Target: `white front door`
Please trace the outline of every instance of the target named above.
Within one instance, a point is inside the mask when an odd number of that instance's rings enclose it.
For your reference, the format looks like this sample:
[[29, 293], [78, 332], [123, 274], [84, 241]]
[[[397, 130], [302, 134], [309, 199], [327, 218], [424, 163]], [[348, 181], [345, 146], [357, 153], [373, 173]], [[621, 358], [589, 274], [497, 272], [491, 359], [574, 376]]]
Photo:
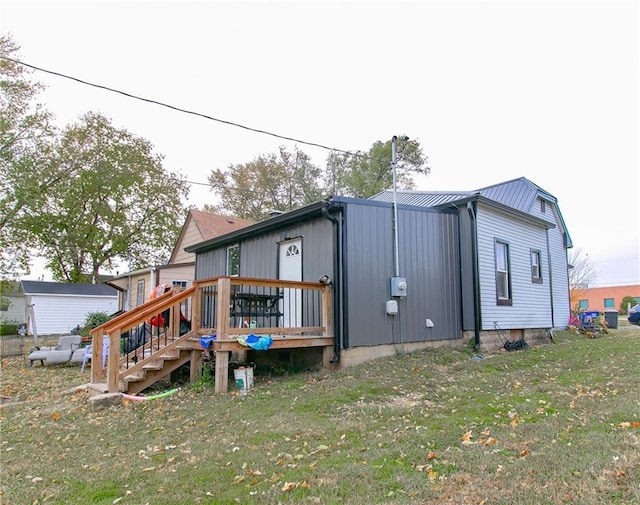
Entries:
[[[302, 281], [302, 239], [295, 239], [279, 243], [279, 278], [285, 280]], [[283, 294], [283, 298], [281, 304], [283, 316], [283, 327], [298, 326], [302, 326], [302, 291], [299, 289], [285, 288]]]

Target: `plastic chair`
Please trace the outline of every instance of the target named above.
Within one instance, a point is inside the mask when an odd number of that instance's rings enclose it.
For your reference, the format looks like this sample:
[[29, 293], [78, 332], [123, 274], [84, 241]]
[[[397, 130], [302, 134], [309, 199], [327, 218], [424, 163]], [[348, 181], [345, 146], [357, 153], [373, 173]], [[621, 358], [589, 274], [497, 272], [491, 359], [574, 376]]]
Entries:
[[[85, 350], [82, 363], [81, 370], [83, 372], [87, 361], [90, 361], [92, 358], [92, 349], [94, 345], [90, 344], [85, 347]], [[104, 369], [109, 349], [109, 338], [105, 338], [103, 341], [102, 363], [102, 367]]]

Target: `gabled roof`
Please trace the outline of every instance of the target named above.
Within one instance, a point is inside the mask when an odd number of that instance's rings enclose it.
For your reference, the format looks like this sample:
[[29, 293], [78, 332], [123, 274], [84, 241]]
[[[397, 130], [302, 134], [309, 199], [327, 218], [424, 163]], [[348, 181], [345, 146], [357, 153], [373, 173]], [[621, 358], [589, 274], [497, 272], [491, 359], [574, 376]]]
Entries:
[[489, 186], [477, 190], [482, 196], [525, 212], [529, 212], [534, 204], [538, 196], [542, 196], [546, 200], [557, 204], [556, 198], [552, 195], [524, 177]]
[[[464, 199], [477, 194], [523, 212], [530, 211], [538, 195], [553, 203], [557, 203], [556, 198], [524, 177], [519, 178], [471, 191], [444, 192], [440, 191], [424, 191], [402, 190], [396, 191], [396, 197], [398, 204], [403, 204], [433, 207]], [[372, 200], [393, 202], [393, 190], [385, 190], [371, 197]]]
[[219, 215], [194, 209], [190, 209], [190, 213], [194, 222], [198, 228], [204, 241], [256, 223], [254, 221], [222, 215]]
[[[533, 206], [539, 196], [555, 204], [560, 224], [566, 236], [568, 247], [572, 246], [567, 229], [559, 209], [557, 199], [550, 193], [524, 177], [499, 183], [472, 191], [464, 192], [440, 192], [396, 190], [396, 199], [398, 204], [402, 204], [441, 208], [448, 203], [460, 203], [475, 195], [498, 203], [526, 214], [530, 214]], [[393, 191], [385, 190], [371, 197], [372, 200], [393, 202]]]
[[237, 230], [255, 224], [255, 222], [249, 220], [211, 213], [195, 209], [190, 209], [179, 235], [169, 260], [168, 264], [173, 264], [177, 254], [183, 249], [194, 244], [184, 244], [183, 242], [189, 223], [193, 222], [201, 236], [200, 242], [209, 240], [214, 238]]
[[49, 294], [54, 295], [100, 296], [108, 296], [117, 297], [117, 291], [113, 288], [105, 284], [79, 284], [38, 281], [24, 280], [21, 282], [25, 295]]

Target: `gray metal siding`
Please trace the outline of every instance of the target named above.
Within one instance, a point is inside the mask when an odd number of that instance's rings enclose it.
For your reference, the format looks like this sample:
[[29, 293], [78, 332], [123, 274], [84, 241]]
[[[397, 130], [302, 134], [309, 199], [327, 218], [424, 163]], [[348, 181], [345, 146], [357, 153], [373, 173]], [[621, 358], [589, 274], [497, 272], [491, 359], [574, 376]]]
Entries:
[[[320, 276], [327, 274], [333, 277], [333, 238], [332, 223], [324, 218], [289, 226], [277, 231], [250, 238], [240, 242], [240, 276], [273, 279], [278, 279], [278, 243], [284, 240], [302, 237], [303, 281], [317, 281]], [[226, 274], [226, 247], [213, 250], [198, 254], [196, 264], [196, 279], [200, 279], [219, 276]]]
[[[407, 298], [397, 298], [400, 312], [397, 316], [386, 316], [385, 304], [390, 298], [390, 279], [394, 274], [392, 208], [351, 204], [347, 208], [346, 236], [347, 264], [346, 270], [348, 297], [348, 347], [431, 340], [459, 338], [461, 334], [460, 287], [457, 215], [402, 208], [398, 209], [400, 264], [400, 275], [408, 280]], [[425, 325], [425, 318], [430, 318], [435, 326], [427, 331]]]

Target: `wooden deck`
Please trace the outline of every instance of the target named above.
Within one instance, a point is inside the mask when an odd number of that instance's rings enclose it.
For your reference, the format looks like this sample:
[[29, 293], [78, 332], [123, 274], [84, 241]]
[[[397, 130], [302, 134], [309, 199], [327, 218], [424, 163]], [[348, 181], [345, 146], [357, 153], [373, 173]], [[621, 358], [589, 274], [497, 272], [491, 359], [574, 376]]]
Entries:
[[[334, 345], [333, 322], [333, 299], [331, 287], [320, 283], [229, 277], [195, 281], [193, 286], [182, 292], [170, 291], [155, 299], [124, 313], [92, 331], [93, 351], [90, 387], [96, 392], [125, 392], [131, 394], [139, 393], [186, 363], [190, 364], [190, 380], [199, 379], [204, 352], [211, 351], [215, 357], [215, 392], [226, 392], [228, 388], [229, 365], [232, 353], [241, 355], [250, 349], [238, 342], [238, 338], [252, 334], [272, 337], [269, 350], [323, 347], [323, 364], [327, 365], [333, 354]], [[104, 338], [110, 339], [110, 348], [121, 352], [109, 352], [106, 370], [92, 366], [102, 360], [98, 355]], [[215, 339], [207, 350], [200, 345], [200, 337], [214, 335]], [[162, 314], [166, 325], [161, 328], [150, 324]], [[184, 321], [190, 321], [190, 329], [184, 331]]]

